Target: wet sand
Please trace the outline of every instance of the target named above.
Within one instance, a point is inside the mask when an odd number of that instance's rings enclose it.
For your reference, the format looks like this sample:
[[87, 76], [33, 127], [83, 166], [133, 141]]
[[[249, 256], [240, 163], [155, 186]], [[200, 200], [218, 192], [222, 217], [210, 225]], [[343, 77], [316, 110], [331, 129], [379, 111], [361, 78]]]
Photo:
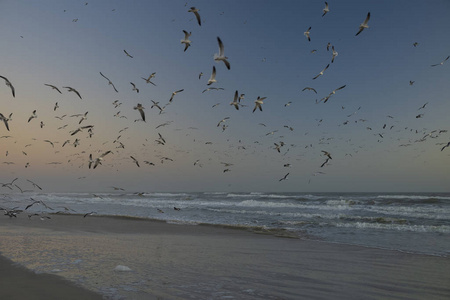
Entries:
[[[22, 297], [8, 297], [4, 299], [68, 299], [66, 295], [80, 295], [88, 292], [69, 283], [62, 278], [102, 295], [106, 299], [450, 299], [450, 259], [446, 257], [437, 257], [404, 253], [393, 251], [289, 238], [283, 238], [234, 229], [210, 226], [175, 225], [156, 221], [114, 217], [53, 215], [50, 220], [29, 219], [23, 214], [16, 218], [0, 217], [0, 254], [38, 273], [37, 275], [17, 267], [11, 268], [10, 262], [0, 258], [0, 287], [3, 294], [14, 295], [20, 290]], [[73, 299], [97, 299], [95, 294], [85, 295]]]

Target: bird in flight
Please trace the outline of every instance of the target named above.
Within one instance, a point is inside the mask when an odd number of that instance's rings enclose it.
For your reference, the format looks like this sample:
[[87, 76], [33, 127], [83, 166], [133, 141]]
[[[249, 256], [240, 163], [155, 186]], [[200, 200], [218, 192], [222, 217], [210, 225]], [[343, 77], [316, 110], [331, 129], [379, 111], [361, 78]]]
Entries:
[[317, 95], [317, 91], [313, 88], [309, 87], [306, 87], [301, 91], [310, 90], [316, 93]]
[[61, 94], [63, 93], [59, 90], [60, 89], [55, 86], [50, 84], [43, 84], [47, 86], [48, 86], [57, 91]]
[[323, 9], [323, 13], [322, 17], [324, 17], [329, 11], [329, 6], [327, 2], [325, 2], [325, 8]]
[[363, 23], [361, 23], [359, 27], [359, 31], [357, 32], [355, 36], [358, 36], [365, 28], [369, 28], [368, 23], [368, 22], [370, 18], [370, 12], [368, 12], [367, 16]]
[[213, 83], [217, 82], [215, 78], [216, 76], [216, 69], [214, 65], [213, 68], [212, 73], [208, 81], [207, 85], [211, 85]]
[[214, 56], [214, 60], [217, 61], [223, 61], [226, 66], [229, 71], [230, 69], [230, 63], [226, 60], [229, 58], [225, 56], [224, 53], [224, 46], [220, 38], [218, 36], [217, 38], [219, 46], [219, 54], [215, 54]]
[[69, 92], [74, 92], [81, 100], [82, 98], [79, 92], [73, 88], [71, 87], [64, 87], [62, 88], [67, 88]]
[[253, 110], [254, 113], [256, 109], [259, 108], [260, 111], [262, 111], [262, 108], [263, 100], [267, 98], [265, 97], [260, 98], [258, 95], [257, 100], [255, 100], [255, 106]]
[[4, 122], [5, 125], [7, 130], [9, 131], [8, 120], [8, 118], [4, 117], [4, 115], [0, 113], [0, 120]]
[[184, 34], [185, 34], [184, 39], [181, 40], [181, 43], [184, 44], [185, 44], [184, 52], [189, 48], [191, 41], [190, 42], [189, 38], [191, 34], [191, 32], [188, 33], [187, 31], [183, 30]]
[[133, 56], [132, 56], [125, 50], [123, 50], [126, 55], [131, 58], [133, 58]]
[[130, 82], [130, 83], [133, 87], [132, 90], [137, 92], [138, 93], [139, 93], [139, 89], [137, 88], [136, 87], [134, 83]]
[[185, 90], [184, 89], [180, 89], [182, 90], [179, 90], [172, 92], [171, 98], [169, 99], [169, 103], [172, 102], [173, 99], [176, 94], [181, 92]]
[[233, 102], [230, 103], [230, 105], [235, 105], [233, 106], [237, 109], [235, 110], [239, 110], [239, 105], [238, 101], [239, 97], [238, 91], [236, 90]]
[[313, 78], [313, 80], [318, 78], [319, 76], [323, 75], [324, 71], [329, 67], [329, 63], [318, 75]]
[[450, 58], [450, 56], [447, 56], [443, 61], [437, 64], [430, 65], [433, 67], [436, 66], [443, 65], [445, 62], [446, 61]]
[[156, 85], [156, 84], [152, 82], [151, 83], [151, 79], [155, 77], [156, 72], [152, 73], [148, 78], [140, 77], [145, 80], [147, 84], [150, 83], [154, 85], [155, 87]]
[[290, 173], [287, 173], [283, 178], [279, 179], [280, 182], [284, 180], [285, 180], [289, 179], [287, 178]]
[[101, 76], [105, 78], [107, 81], [108, 79], [108, 84], [111, 85], [112, 85], [112, 86], [115, 91], [115, 92], [119, 92], [118, 91], [115, 87], [114, 85], [109, 78], [108, 78], [100, 72], [99, 72]]
[[145, 118], [144, 107], [139, 103], [138, 102], [137, 106], [134, 107], [134, 110], [138, 110], [140, 114], [143, 121], [145, 122]]
[[6, 86], [10, 87], [13, 97], [15, 97], [15, 89], [13, 85], [11, 83], [6, 77], [2, 76], [0, 76], [0, 78], [4, 79], [5, 81]]
[[199, 12], [199, 9], [195, 8], [196, 7], [192, 7], [187, 11], [190, 12], [194, 13], [195, 16], [199, 25], [200, 27], [201, 25], [201, 20], [200, 16], [198, 12]]
[[306, 36], [309, 42], [310, 40], [311, 42], [310, 36], [310, 32], [311, 28], [310, 26], [306, 32], [304, 32], [305, 37]]

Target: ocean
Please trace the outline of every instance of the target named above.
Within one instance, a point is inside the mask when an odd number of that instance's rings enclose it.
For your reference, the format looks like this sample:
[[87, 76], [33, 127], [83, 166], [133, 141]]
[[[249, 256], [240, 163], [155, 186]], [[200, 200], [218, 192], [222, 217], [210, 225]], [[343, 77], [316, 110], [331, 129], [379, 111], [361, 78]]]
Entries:
[[97, 215], [126, 216], [161, 220], [172, 223], [196, 226], [200, 224], [223, 225], [286, 236], [296, 236], [305, 239], [364, 246], [437, 256], [448, 256], [450, 252], [450, 193], [266, 193], [262, 192], [242, 193], [219, 192], [177, 193], [147, 193], [141, 194], [124, 192], [116, 193], [29, 193], [4, 195], [0, 200], [0, 207], [25, 209], [27, 205], [33, 202], [30, 198], [43, 201], [49, 208], [39, 204], [35, 204], [22, 213], [57, 213], [84, 214], [92, 212]]

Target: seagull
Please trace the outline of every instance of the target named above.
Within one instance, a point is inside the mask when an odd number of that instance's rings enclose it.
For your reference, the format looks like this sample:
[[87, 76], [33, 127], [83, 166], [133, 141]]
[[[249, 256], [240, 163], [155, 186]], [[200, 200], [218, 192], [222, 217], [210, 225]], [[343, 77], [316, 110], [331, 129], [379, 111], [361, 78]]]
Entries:
[[87, 213], [82, 216], [85, 218], [88, 216], [90, 216], [94, 214], [97, 214], [97, 212], [93, 211], [88, 213]]
[[151, 83], [151, 79], [155, 77], [156, 72], [152, 73], [148, 78], [141, 77], [142, 79], [146, 81], [147, 84], [150, 83], [154, 85], [155, 87], [156, 85], [156, 84], [152, 82]]
[[184, 89], [180, 89], [182, 90], [179, 90], [172, 92], [171, 98], [169, 99], [169, 103], [172, 102], [173, 99], [176, 94], [181, 92], [185, 90]]
[[15, 97], [15, 89], [11, 83], [6, 77], [2, 76], [0, 76], [0, 78], [4, 79], [5, 81], [6, 86], [9, 86], [11, 90], [13, 97]]
[[93, 165], [93, 169], [94, 169], [100, 164], [103, 159], [107, 154], [112, 153], [111, 151], [107, 151], [102, 154], [97, 159], [93, 160], [92, 159], [92, 154], [90, 154], [89, 167], [90, 170], [92, 163], [95, 165]]
[[284, 180], [285, 180], [289, 179], [287, 178], [290, 173], [287, 173], [283, 178], [279, 179], [280, 182]]
[[219, 127], [221, 123], [226, 121], [226, 120], [230, 119], [230, 117], [226, 117], [220, 121], [217, 125], [217, 127]]
[[320, 152], [323, 152], [325, 156], [326, 156], [330, 159], [332, 159], [331, 154], [328, 152], [323, 150]]
[[420, 44], [418, 42], [414, 42], [413, 45], [415, 47], [416, 47]]
[[267, 98], [265, 97], [260, 98], [258, 95], [257, 100], [255, 100], [255, 106], [253, 110], [254, 113], [255, 111], [258, 107], [260, 111], [262, 111], [262, 107], [261, 105], [263, 104], [263, 100]]
[[423, 109], [425, 108], [425, 107], [428, 103], [428, 102], [426, 103], [421, 107], [417, 110]]
[[73, 88], [71, 87], [64, 87], [62, 88], [67, 88], [69, 92], [73, 92], [76, 93], [79, 98], [82, 99], [82, 98], [79, 92]]
[[194, 7], [192, 7], [187, 11], [190, 12], [194, 13], [194, 14], [196, 17], [197, 21], [200, 27], [201, 25], [201, 19], [199, 14], [198, 11], [200, 10]]
[[28, 122], [30, 122], [33, 118], [37, 118], [36, 111], [35, 109], [32, 113], [33, 114], [29, 117]]
[[233, 102], [230, 103], [230, 105], [235, 105], [233, 106], [237, 109], [235, 110], [239, 110], [239, 105], [238, 101], [239, 97], [238, 91], [236, 90]]
[[228, 59], [224, 54], [224, 46], [220, 38], [218, 36], [217, 38], [219, 46], [219, 54], [215, 54], [214, 56], [214, 60], [217, 61], [223, 61], [225, 64], [228, 70], [230, 70], [230, 63], [226, 60]]
[[327, 2], [325, 2], [325, 6], [326, 5], [324, 9], [323, 8], [323, 13], [322, 17], [324, 17], [329, 11], [329, 6]]
[[137, 92], [138, 93], [139, 93], [139, 89], [137, 88], [136, 87], [134, 83], [130, 82], [130, 83], [133, 87], [132, 90]]
[[191, 34], [191, 32], [188, 33], [187, 31], [183, 30], [183, 31], [185, 35], [184, 39], [181, 40], [181, 43], [186, 45], [185, 46], [184, 53], [187, 50], [190, 45], [191, 41], [190, 42], [189, 38]]
[[342, 86], [332, 91], [328, 96], [323, 99], [325, 99], [324, 103], [326, 103], [330, 97], [336, 93], [336, 91], [340, 90], [346, 87], [346, 85]]
[[198, 75], [199, 81], [203, 75], [203, 72], [200, 72], [199, 77]]
[[323, 75], [324, 71], [329, 67], [329, 63], [318, 75], [313, 78], [313, 80], [318, 78], [319, 76]]
[[301, 91], [310, 90], [316, 93], [317, 95], [317, 91], [313, 88], [309, 87], [306, 87]]
[[450, 142], [448, 142], [447, 145], [443, 146], [441, 149], [442, 152], [446, 147], [450, 147]]
[[138, 167], [140, 167], [140, 166], [137, 160], [132, 156], [129, 157], [132, 158], [134, 162], [135, 162]]
[[409, 81], [409, 85], [413, 85], [415, 81]]
[[311, 28], [310, 26], [306, 32], [304, 32], [305, 37], [306, 36], [309, 42], [310, 40], [311, 42], [310, 36], [310, 32]]
[[336, 56], [338, 56], [338, 52], [336, 51], [335, 50], [333, 45], [332, 47], [332, 61], [331, 62], [333, 63]]
[[72, 136], [78, 133], [79, 132], [80, 132], [84, 129], [89, 129], [95, 127], [92, 125], [86, 125], [88, 126], [83, 126], [78, 128], [72, 132], [71, 133]]
[[30, 180], [27, 179], [28, 182], [32, 183], [33, 186], [39, 188], [41, 190], [43, 189], [38, 185]]
[[331, 158], [327, 158], [325, 162], [320, 166], [321, 168], [325, 166], [328, 162], [330, 159]]
[[81, 122], [87, 119], [87, 117], [88, 111], [86, 112], [85, 113], [81, 118], [79, 122], [80, 125], [81, 123]]
[[361, 23], [359, 27], [359, 31], [357, 32], [355, 36], [359, 35], [365, 28], [369, 28], [369, 26], [367, 25], [370, 18], [370, 12], [368, 12], [367, 16], [363, 23]]
[[43, 84], [47, 86], [48, 86], [57, 91], [61, 94], [63, 93], [55, 86], [50, 84]]
[[112, 85], [112, 86], [116, 93], [117, 92], [118, 92], [113, 83], [104, 75], [100, 72], [99, 72], [101, 76], [108, 80], [108, 84], [111, 85]]
[[[431, 65], [432, 67], [436, 66], [443, 65], [445, 61], [447, 61], [450, 57], [450, 56], [447, 56], [443, 61], [437, 64]], [[8, 86], [8, 83], [7, 84]]]
[[5, 116], [4, 118], [4, 115], [0, 113], [0, 121], [3, 121], [5, 125], [7, 130], [9, 131], [8, 120]]
[[123, 50], [126, 55], [131, 58], [133, 58], [133, 56], [132, 56], [125, 50]]
[[137, 106], [134, 107], [134, 110], [138, 110], [140, 114], [143, 121], [145, 122], [145, 115], [144, 110], [145, 108], [139, 103], [138, 102]]
[[213, 70], [211, 76], [208, 81], [207, 85], [211, 85], [213, 83], [217, 82], [215, 78], [216, 74], [216, 70], [215, 66], [213, 66]]
[[57, 108], [59, 108], [58, 102], [56, 102], [54, 106], [54, 110], [55, 112]]
[[52, 146], [53, 147], [54, 147], [54, 143], [49, 140], [44, 140], [44, 142], [47, 142], [51, 144]]

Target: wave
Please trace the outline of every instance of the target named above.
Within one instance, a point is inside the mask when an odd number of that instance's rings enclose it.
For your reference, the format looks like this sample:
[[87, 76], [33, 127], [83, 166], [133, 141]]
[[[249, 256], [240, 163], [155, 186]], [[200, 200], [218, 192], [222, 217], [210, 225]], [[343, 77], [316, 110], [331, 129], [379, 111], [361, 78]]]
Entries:
[[356, 222], [354, 223], [339, 223], [333, 224], [337, 227], [353, 228], [362, 229], [374, 229], [387, 230], [404, 231], [424, 233], [441, 233], [446, 234], [450, 233], [450, 226], [444, 225], [437, 226], [429, 225], [411, 225], [378, 223]]
[[430, 199], [443, 200], [450, 200], [450, 196], [446, 196], [426, 195], [379, 195], [375, 198], [386, 199], [397, 199], [416, 200], [426, 200]]

